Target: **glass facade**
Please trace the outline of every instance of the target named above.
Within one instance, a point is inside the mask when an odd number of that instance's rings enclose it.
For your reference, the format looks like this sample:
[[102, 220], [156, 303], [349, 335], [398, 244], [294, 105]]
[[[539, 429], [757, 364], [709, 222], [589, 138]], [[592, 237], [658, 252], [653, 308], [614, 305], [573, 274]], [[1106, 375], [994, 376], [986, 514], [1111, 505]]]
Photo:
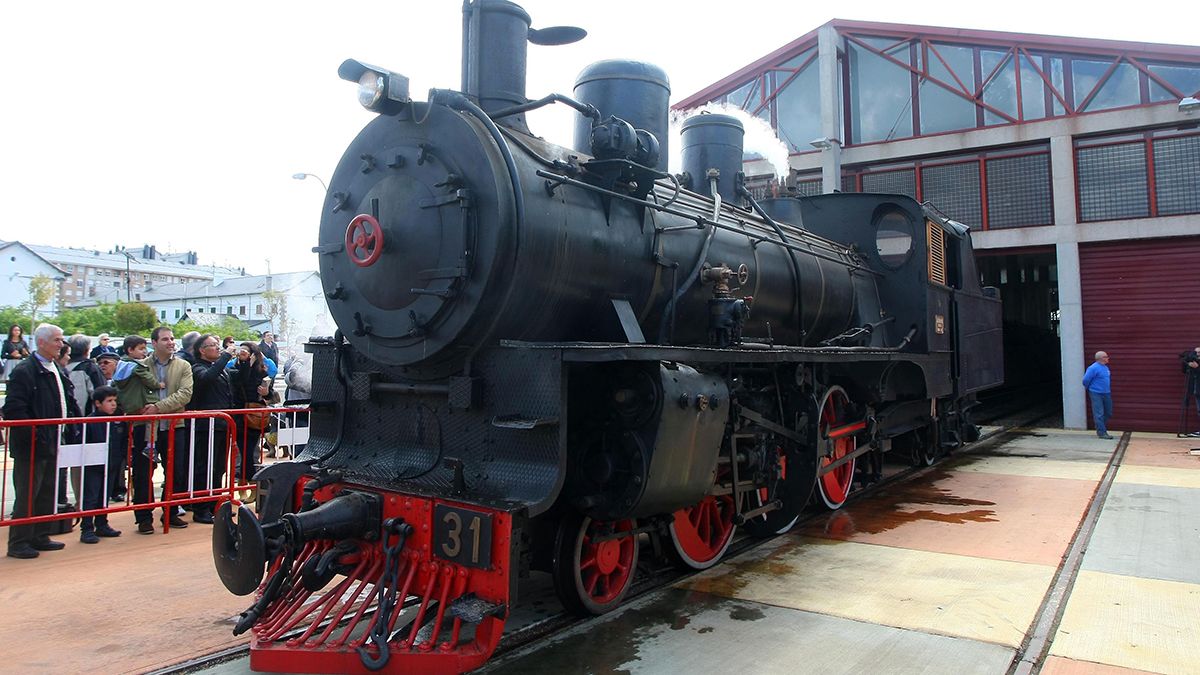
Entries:
[[[912, 88], [912, 77], [908, 70], [895, 64], [868, 48], [850, 41], [847, 45], [849, 65], [850, 96], [852, 101], [850, 119], [852, 144], [906, 138], [913, 135], [913, 116], [911, 110]], [[890, 40], [863, 40], [877, 49], [895, 42]]]
[[[782, 87], [775, 99], [778, 120], [777, 129], [779, 138], [784, 141], [792, 152], [806, 151], [810, 149], [809, 142], [822, 136], [821, 123], [818, 69], [814, 61]], [[783, 73], [775, 73], [778, 79], [786, 79]]]
[[[1200, 96], [1200, 56], [1188, 56], [1199, 49], [1106, 43], [1063, 42], [1035, 36], [1017, 43], [989, 34], [931, 29], [923, 33], [909, 27], [846, 22], [837, 25], [839, 50], [837, 87], [839, 127], [846, 147], [1141, 106], [1173, 103], [1186, 96]], [[965, 148], [953, 156], [903, 158], [894, 152], [847, 154], [842, 159], [858, 162], [880, 153], [889, 159], [844, 168], [841, 190], [906, 194], [932, 203], [953, 218], [975, 228], [1000, 229], [1054, 224], [1051, 164], [1045, 136], [1038, 132], [1021, 147]], [[1121, 136], [1075, 139], [1077, 219], [1082, 222], [1200, 213], [1200, 131], [1184, 126], [1158, 130], [1121, 131]], [[737, 106], [770, 121], [792, 153], [812, 153], [809, 141], [823, 135], [815, 34], [778, 61], [741, 80], [713, 99]], [[800, 196], [820, 194], [821, 180], [811, 164], [793, 183]]]
[[[845, 71], [838, 81], [839, 117], [845, 117], [843, 134], [848, 145], [890, 141], [898, 139], [1158, 103], [1200, 93], [1200, 64], [1155, 62], [1144, 56], [1067, 54], [1025, 46], [956, 44], [910, 36], [883, 37], [842, 32]], [[819, 80], [814, 41], [798, 52], [711, 100], [734, 105], [771, 122], [793, 152], [807, 152], [810, 139], [820, 136]]]
[[[920, 107], [921, 133], [929, 134], [974, 127], [976, 123], [976, 105], [962, 95], [964, 87], [973, 87], [973, 50], [969, 48], [944, 45], [938, 47], [928, 59], [930, 75], [935, 79], [924, 78], [920, 83]], [[951, 88], [938, 84], [937, 81], [955, 85]]]

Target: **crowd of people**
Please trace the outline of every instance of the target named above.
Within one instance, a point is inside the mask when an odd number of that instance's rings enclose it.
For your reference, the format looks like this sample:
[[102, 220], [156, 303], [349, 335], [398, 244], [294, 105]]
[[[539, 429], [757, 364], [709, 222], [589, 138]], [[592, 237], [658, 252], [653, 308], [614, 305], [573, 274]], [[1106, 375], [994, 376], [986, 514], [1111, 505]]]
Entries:
[[[193, 490], [204, 491], [224, 485], [226, 465], [222, 446], [229, 430], [223, 416], [186, 419], [123, 420], [122, 415], [146, 415], [269, 407], [280, 402], [273, 385], [277, 372], [278, 351], [271, 333], [264, 333], [260, 343], [194, 332], [184, 335], [178, 346], [170, 326], [159, 326], [147, 337], [126, 335], [119, 349], [110, 345], [109, 335], [101, 334], [94, 349], [88, 337], [78, 334], [66, 340], [60, 327], [43, 323], [33, 333], [31, 346], [17, 326], [11, 327], [3, 346], [6, 393], [2, 416], [8, 420], [87, 418], [86, 423], [11, 427], [8, 440], [15, 500], [12, 518], [52, 514], [65, 494], [68, 472], [82, 510], [101, 509], [105, 499], [124, 502], [131, 487], [133, 505], [152, 503], [153, 475], [159, 462], [172, 467], [172, 493], [187, 491], [190, 479]], [[234, 414], [235, 469], [238, 484], [248, 484], [258, 469], [261, 439], [269, 424], [269, 414]], [[50, 538], [53, 522], [10, 526], [7, 556], [28, 559], [65, 546]], [[65, 471], [56, 468], [59, 445], [80, 442], [108, 444], [108, 462]], [[80, 542], [90, 544], [121, 535], [103, 515], [81, 518]], [[190, 503], [193, 522], [212, 525], [215, 500]], [[135, 521], [139, 534], [155, 533], [152, 509], [134, 508]], [[188, 527], [180, 510], [165, 506], [160, 519], [174, 528]], [[294, 383], [309, 381], [299, 374], [288, 378], [289, 391]], [[165, 481], [161, 499], [169, 498]], [[126, 487], [126, 460], [131, 464]]]

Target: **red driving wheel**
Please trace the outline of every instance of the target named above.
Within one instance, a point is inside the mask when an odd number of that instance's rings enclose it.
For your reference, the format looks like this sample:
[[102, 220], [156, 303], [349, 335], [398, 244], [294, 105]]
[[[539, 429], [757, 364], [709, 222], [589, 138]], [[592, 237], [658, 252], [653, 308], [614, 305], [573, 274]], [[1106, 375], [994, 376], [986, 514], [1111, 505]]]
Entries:
[[379, 260], [384, 247], [384, 240], [382, 230], [377, 219], [369, 214], [359, 214], [353, 218], [346, 230], [345, 241], [346, 250], [351, 262], [360, 267], [369, 267]]

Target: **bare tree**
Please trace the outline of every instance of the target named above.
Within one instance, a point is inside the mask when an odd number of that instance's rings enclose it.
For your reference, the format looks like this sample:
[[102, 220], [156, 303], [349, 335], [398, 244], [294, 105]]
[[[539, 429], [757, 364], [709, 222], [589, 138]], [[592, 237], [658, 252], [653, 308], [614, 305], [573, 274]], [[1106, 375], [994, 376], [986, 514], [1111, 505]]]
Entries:
[[288, 316], [288, 298], [286, 293], [276, 290], [269, 290], [262, 293], [265, 304], [265, 313], [271, 326], [271, 331], [276, 335], [276, 339], [291, 345], [290, 335], [294, 327], [292, 319]]
[[31, 279], [28, 286], [28, 297], [23, 307], [29, 312], [31, 319], [31, 325], [29, 333], [33, 333], [38, 323], [37, 314], [39, 310], [49, 305], [55, 294], [55, 284], [52, 278], [44, 274], [38, 274]]

